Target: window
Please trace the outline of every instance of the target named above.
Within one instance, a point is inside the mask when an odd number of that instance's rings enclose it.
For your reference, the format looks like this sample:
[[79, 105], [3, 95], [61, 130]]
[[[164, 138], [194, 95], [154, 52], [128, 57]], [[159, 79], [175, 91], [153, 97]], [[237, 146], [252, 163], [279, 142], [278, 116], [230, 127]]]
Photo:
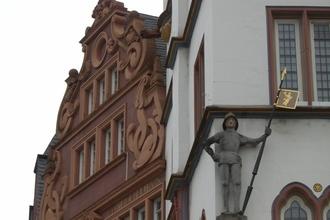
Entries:
[[104, 103], [106, 98], [105, 91], [105, 82], [104, 78], [103, 78], [99, 80], [98, 83], [99, 95], [98, 93], [99, 99], [99, 105], [103, 104]]
[[112, 159], [111, 146], [112, 141], [111, 140], [112, 136], [111, 138], [111, 127], [110, 127], [104, 130], [104, 147], [105, 145], [104, 150], [105, 160], [105, 164], [108, 164], [111, 160]]
[[328, 210], [326, 216], [326, 220], [330, 220], [330, 210]]
[[285, 211], [284, 216], [284, 220], [307, 220], [307, 215], [306, 211], [302, 208], [301, 207], [299, 203], [297, 201], [293, 201], [288, 209]]
[[109, 164], [113, 161], [119, 156], [125, 152], [125, 119], [124, 106], [123, 106], [114, 113], [114, 114], [109, 116], [108, 119], [98, 126], [97, 132], [97, 136], [99, 137], [100, 142], [100, 146], [99, 146], [101, 154], [100, 161], [100, 166], [102, 167]]
[[161, 220], [161, 200], [162, 199], [158, 198], [154, 200], [153, 203], [153, 220]]
[[117, 90], [118, 92], [119, 86], [119, 76], [118, 72], [116, 68], [114, 68], [111, 72], [111, 95], [113, 95]]
[[87, 114], [91, 114], [93, 112], [94, 108], [94, 101], [93, 92], [93, 88], [89, 88], [86, 92], [87, 102]]
[[118, 155], [122, 154], [123, 153], [125, 149], [124, 148], [124, 140], [125, 136], [124, 131], [124, 121], [122, 117], [119, 120], [118, 118], [116, 125], [117, 123], [117, 151]]
[[89, 174], [90, 176], [94, 174], [96, 170], [96, 151], [95, 140], [93, 140], [88, 143], [89, 147], [89, 154], [90, 158], [89, 165]]
[[79, 157], [78, 168], [78, 183], [81, 183], [84, 179], [84, 163], [85, 165], [84, 160], [84, 153], [83, 148], [79, 150], [78, 153]]
[[280, 79], [280, 70], [286, 66], [288, 74], [282, 87], [297, 90], [301, 93], [299, 98], [300, 104], [317, 105], [330, 105], [330, 21], [330, 8], [294, 8], [296, 7], [284, 8], [270, 7], [267, 9], [268, 15], [269, 51], [269, 63], [271, 74], [271, 88], [272, 100], [274, 100], [275, 95]]
[[137, 218], [138, 216], [137, 220], [145, 220], [145, 209], [146, 208], [142, 207], [138, 209], [137, 214]]
[[83, 182], [88, 178], [96, 173], [97, 167], [97, 149], [95, 136], [91, 137], [93, 138], [90, 137], [82, 143], [80, 143], [79, 147], [74, 150], [75, 156], [76, 159], [74, 160], [76, 165], [74, 169], [75, 169], [75, 173], [73, 176], [73, 180], [74, 184], [79, 184]]
[[312, 216], [311, 211], [305, 204], [304, 202], [300, 197], [296, 196], [292, 196], [287, 202], [285, 206], [282, 208], [281, 213], [281, 220], [312, 220]]
[[313, 62], [314, 82], [314, 92], [316, 95], [315, 99], [322, 102], [330, 102], [330, 20], [326, 21], [314, 21], [314, 19], [311, 23], [312, 35], [312, 42]]
[[204, 81], [204, 44], [202, 40], [202, 42], [195, 62], [194, 69], [194, 103], [195, 133], [199, 127], [203, 114], [205, 102]]
[[[294, 20], [276, 20], [276, 38], [277, 60], [277, 72], [285, 67], [287, 68], [288, 75], [287, 73], [286, 79], [283, 83], [283, 88], [291, 89], [295, 90], [299, 90], [302, 92], [300, 61], [300, 56], [299, 58], [300, 51], [299, 32], [299, 25], [298, 21]], [[277, 82], [280, 83], [280, 74], [277, 74]]]

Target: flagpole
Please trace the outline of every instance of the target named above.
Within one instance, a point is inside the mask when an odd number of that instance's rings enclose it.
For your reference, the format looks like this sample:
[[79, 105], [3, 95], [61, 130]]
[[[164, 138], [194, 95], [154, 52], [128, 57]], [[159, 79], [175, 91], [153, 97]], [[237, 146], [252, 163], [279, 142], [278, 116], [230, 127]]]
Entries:
[[[255, 178], [256, 174], [257, 175], [263, 153], [265, 147], [267, 136], [264, 141], [263, 141], [259, 151], [257, 159], [252, 173], [252, 177], [250, 183], [250, 185], [248, 186], [244, 201], [242, 210], [241, 210], [239, 214], [241, 215], [245, 215], [244, 214], [253, 189], [253, 185]], [[274, 113], [276, 109], [276, 104], [279, 98], [280, 92], [281, 91], [283, 82], [287, 73], [286, 68], [284, 68], [281, 72], [281, 79], [279, 87], [273, 106], [269, 120], [266, 128], [269, 129], [271, 126], [272, 121]]]

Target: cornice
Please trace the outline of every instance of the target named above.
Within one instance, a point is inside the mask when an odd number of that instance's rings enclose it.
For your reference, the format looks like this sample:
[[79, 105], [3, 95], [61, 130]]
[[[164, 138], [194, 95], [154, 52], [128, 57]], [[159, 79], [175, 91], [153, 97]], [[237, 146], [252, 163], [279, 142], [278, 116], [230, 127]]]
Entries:
[[[176, 190], [180, 188], [190, 184], [191, 179], [198, 164], [201, 155], [203, 151], [203, 147], [201, 145], [201, 140], [204, 140], [208, 135], [211, 128], [213, 119], [218, 118], [223, 118], [227, 112], [232, 112], [239, 118], [253, 118], [268, 119], [272, 113], [272, 106], [207, 106], [204, 112], [201, 124], [198, 130], [186, 164], [183, 173], [173, 174], [170, 178], [168, 186], [166, 191], [165, 198], [168, 200], [172, 200]], [[309, 106], [307, 107], [297, 107], [296, 110], [291, 110], [279, 109], [274, 112], [273, 118], [278, 119], [330, 119], [330, 107], [317, 107]]]
[[187, 18], [183, 35], [182, 37], [172, 37], [171, 40], [165, 64], [167, 68], [169, 68], [173, 69], [175, 62], [178, 50], [181, 47], [188, 47], [190, 44], [191, 39], [192, 35], [197, 19], [202, 1], [203, 0], [192, 0]]

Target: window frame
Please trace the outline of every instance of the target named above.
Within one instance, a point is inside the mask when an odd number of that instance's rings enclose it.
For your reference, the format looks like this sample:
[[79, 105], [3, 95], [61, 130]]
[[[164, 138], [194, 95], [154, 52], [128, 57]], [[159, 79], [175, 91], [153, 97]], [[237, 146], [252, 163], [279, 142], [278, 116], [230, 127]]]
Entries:
[[77, 170], [78, 168], [76, 179], [75, 177], [77, 184], [78, 184], [82, 183], [85, 179], [85, 165], [86, 161], [85, 158], [85, 154], [84, 145], [82, 145], [76, 150], [75, 154], [76, 153], [78, 159], [77, 160]]
[[[97, 99], [98, 103], [97, 101], [98, 106], [99, 106], [103, 105], [106, 101], [108, 97], [107, 98], [106, 89], [106, 83], [105, 74], [103, 73], [97, 80], [97, 95], [98, 95]], [[101, 92], [101, 85], [103, 85], [103, 89]]]
[[[86, 143], [87, 146], [86, 146], [88, 157], [88, 162], [87, 167], [88, 165], [88, 171], [87, 169], [88, 174], [87, 178], [94, 175], [96, 173], [97, 169], [97, 151], [96, 140], [94, 136], [93, 137], [89, 139]], [[92, 149], [93, 147], [94, 151], [92, 153]]]
[[318, 94], [317, 89], [318, 91], [317, 82], [317, 78], [315, 52], [315, 41], [313, 40], [314, 38], [314, 24], [317, 23], [326, 23], [330, 28], [330, 18], [328, 19], [310, 19], [309, 22], [311, 33], [311, 46], [312, 60], [313, 78], [313, 91], [314, 97], [313, 105], [326, 106], [330, 106], [330, 101], [319, 101], [318, 98]]
[[[99, 153], [100, 160], [100, 164], [101, 168], [110, 164], [119, 156], [127, 151], [125, 144], [126, 140], [126, 125], [126, 105], [124, 104], [118, 108], [109, 116], [101, 123], [97, 126], [97, 135], [100, 145], [99, 143], [100, 155]], [[123, 119], [124, 129], [124, 151], [120, 154], [118, 154], [118, 144], [117, 123], [119, 119]], [[110, 145], [111, 156], [110, 160], [107, 164], [106, 162], [105, 141], [106, 136], [105, 135], [105, 131], [110, 128], [111, 134], [111, 147]]]
[[[160, 196], [157, 197], [152, 200], [153, 207], [152, 208], [152, 215], [154, 220], [157, 220], [157, 218], [156, 218], [159, 212], [160, 214], [160, 220], [162, 217], [162, 201]], [[160, 201], [160, 206], [158, 210], [156, 207], [155, 207], [158, 201], [159, 203]]]
[[119, 72], [117, 66], [113, 66], [111, 67], [110, 68], [110, 77], [109, 77], [111, 81], [110, 86], [111, 84], [110, 89], [110, 96], [112, 96], [116, 94], [118, 92], [119, 88], [119, 75], [120, 77]]
[[295, 201], [300, 205], [300, 209], [301, 208], [305, 211], [307, 216], [307, 220], [311, 220], [313, 215], [312, 214], [312, 210], [307, 206], [303, 200], [303, 199], [296, 195], [294, 195], [287, 200], [286, 204], [282, 207], [280, 216], [281, 215], [280, 219], [282, 220], [286, 219], [284, 217], [285, 212], [289, 209], [294, 201]]
[[116, 138], [115, 143], [117, 147], [117, 157], [126, 151], [125, 144], [125, 118], [123, 114], [120, 114], [115, 118], [115, 122], [113, 124], [115, 125], [116, 133], [115, 132]]
[[[276, 75], [276, 79], [277, 85], [279, 85], [281, 80], [280, 71], [281, 67], [280, 66], [280, 59], [279, 42], [279, 38], [278, 25], [281, 24], [294, 24], [295, 26], [295, 40], [296, 52], [297, 78], [298, 90], [300, 94], [304, 94], [303, 85], [303, 77], [301, 65], [301, 50], [300, 27], [300, 23], [298, 19], [275, 19], [274, 22], [275, 36], [274, 34], [275, 39], [276, 61], [276, 69], [275, 73], [277, 73]], [[308, 102], [304, 102], [304, 96], [302, 101], [301, 99], [299, 102], [300, 105], [306, 105], [307, 103]]]
[[[313, 72], [312, 55], [312, 48], [311, 32], [310, 21], [315, 20], [330, 19], [330, 7], [290, 7], [268, 6], [266, 7], [267, 15], [267, 22], [268, 44], [268, 54], [269, 76], [270, 81], [269, 85], [270, 97], [270, 104], [272, 104], [276, 96], [277, 89], [277, 65], [276, 58], [277, 54], [276, 51], [277, 49], [275, 43], [275, 20], [280, 19], [294, 19], [299, 20], [301, 27], [300, 26], [301, 65], [302, 81], [303, 99], [306, 100], [306, 105], [311, 106], [324, 105], [329, 107], [330, 103], [322, 102], [324, 103], [315, 102], [314, 79], [315, 72]], [[301, 105], [305, 105], [304, 102], [298, 104]]]

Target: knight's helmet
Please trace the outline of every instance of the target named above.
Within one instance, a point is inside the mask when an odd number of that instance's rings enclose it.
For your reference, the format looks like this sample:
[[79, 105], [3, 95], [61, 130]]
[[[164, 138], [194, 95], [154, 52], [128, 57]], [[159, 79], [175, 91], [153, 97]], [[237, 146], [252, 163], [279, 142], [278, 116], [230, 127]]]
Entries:
[[226, 114], [224, 118], [222, 126], [223, 126], [223, 130], [227, 129], [226, 128], [226, 125], [225, 124], [227, 119], [232, 118], [236, 121], [235, 131], [236, 130], [238, 129], [238, 124], [239, 126], [238, 121], [235, 115], [231, 112], [230, 112]]

